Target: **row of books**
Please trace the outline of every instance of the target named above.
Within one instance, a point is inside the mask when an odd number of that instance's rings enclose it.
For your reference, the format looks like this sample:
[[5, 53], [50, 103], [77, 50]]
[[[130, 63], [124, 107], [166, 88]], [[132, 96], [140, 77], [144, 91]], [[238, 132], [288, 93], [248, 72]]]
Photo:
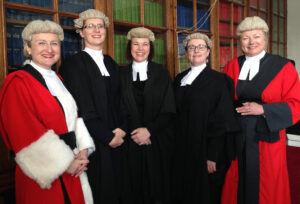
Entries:
[[73, 28], [74, 24], [74, 19], [72, 18], [67, 17], [63, 16], [60, 16], [60, 25], [67, 26], [72, 26]]
[[[178, 27], [191, 28], [193, 27], [193, 8], [191, 7], [187, 7], [182, 5], [178, 5], [177, 8], [177, 23]], [[209, 24], [210, 26], [209, 19], [209, 18], [207, 10], [198, 9], [197, 12], [197, 28], [203, 30], [209, 30]]]
[[114, 0], [113, 2], [114, 16], [114, 20], [117, 20], [130, 22], [134, 22], [138, 23], [139, 21], [140, 16], [139, 9], [140, 5], [139, 0]]
[[[126, 49], [128, 41], [125, 35], [115, 34], [114, 37], [114, 58], [117, 63], [123, 65], [128, 64], [131, 62], [130, 61], [126, 59]], [[161, 39], [156, 39], [153, 44], [154, 44], [154, 56], [153, 61], [158, 63], [163, 64], [165, 63], [165, 41]]]
[[165, 60], [165, 41], [162, 39], [156, 39], [153, 44], [154, 46], [154, 56], [152, 60], [157, 63], [161, 64], [165, 64], [166, 63]]
[[[12, 66], [21, 65], [23, 64], [26, 59], [26, 58], [23, 54], [23, 44], [22, 37], [21, 35], [24, 27], [22, 26], [14, 25], [10, 25], [8, 26], [7, 27], [7, 34], [6, 32], [7, 40], [7, 49], [8, 65]], [[81, 39], [78, 34], [73, 31], [65, 31], [64, 36], [64, 40], [62, 44], [62, 58], [64, 59], [71, 55], [72, 55], [81, 50]]]
[[163, 7], [161, 4], [149, 1], [144, 1], [144, 19], [145, 24], [151, 25], [162, 26], [163, 26]]
[[[59, 10], [68, 12], [79, 13], [90, 8], [94, 8], [94, 0], [59, 0]], [[52, 0], [4, 0], [7, 2], [11, 2], [16, 3], [29, 5], [41, 7], [46, 8], [53, 8], [53, 4]]]
[[8, 64], [12, 66], [13, 65], [22, 65], [26, 58], [25, 57], [23, 54], [23, 43], [21, 35], [22, 31], [24, 27], [22, 26], [15, 26], [17, 25], [12, 26], [8, 25], [10, 26], [7, 26], [6, 34], [7, 38], [7, 50]]
[[94, 0], [59, 0], [59, 10], [62, 11], [70, 12], [75, 13], [79, 13], [88, 9], [94, 8]]
[[64, 33], [64, 40], [62, 44], [62, 50], [61, 55], [62, 53], [62, 58], [63, 60], [70, 56], [74, 55], [75, 54], [79, 51], [82, 50], [82, 41], [80, 36], [74, 31], [70, 30], [65, 30]]
[[45, 8], [52, 8], [52, 0], [4, 0], [7, 2], [11, 2], [15, 3], [24, 4], [30, 5], [37, 6]]
[[208, 14], [207, 10], [197, 10], [197, 28], [203, 30], [209, 30], [210, 28], [210, 23], [209, 12]]
[[193, 9], [192, 7], [188, 7], [181, 5], [177, 5], [177, 23], [178, 27], [192, 28], [193, 26]]
[[[138, 23], [140, 18], [140, 4], [139, 0], [114, 0], [113, 4], [114, 6], [114, 19], [117, 20], [122, 21], [133, 22]], [[161, 4], [154, 2], [145, 0], [144, 3], [144, 20], [145, 24], [152, 25], [163, 26], [163, 7]]]
[[6, 9], [6, 19], [9, 20], [13, 20], [30, 21], [39, 19], [44, 20], [53, 20], [53, 16], [51, 15], [39, 13], [23, 11], [11, 9]]
[[115, 34], [114, 37], [114, 58], [117, 63], [122, 65], [129, 64], [130, 62], [130, 61], [126, 59], [126, 49], [128, 41], [125, 35]]

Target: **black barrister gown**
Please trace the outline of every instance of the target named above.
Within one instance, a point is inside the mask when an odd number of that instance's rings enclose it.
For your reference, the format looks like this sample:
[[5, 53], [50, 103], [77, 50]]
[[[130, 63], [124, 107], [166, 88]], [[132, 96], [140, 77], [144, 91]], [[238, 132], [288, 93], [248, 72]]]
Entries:
[[123, 121], [120, 115], [120, 97], [118, 65], [108, 55], [104, 55], [104, 63], [111, 77], [103, 77], [98, 67], [88, 53], [82, 51], [65, 60], [60, 69], [60, 72], [78, 105], [78, 109], [79, 114], [83, 119], [90, 133], [94, 140], [96, 147], [96, 151], [89, 158], [90, 162], [88, 165], [88, 169], [87, 173], [92, 190], [94, 199], [94, 203], [109, 204], [119, 203], [120, 191], [120, 148], [112, 148], [108, 145], [114, 136], [112, 130], [118, 127], [124, 130]]
[[[146, 81], [139, 81], [133, 82], [132, 75], [132, 64], [122, 68], [120, 72], [121, 76], [121, 84], [122, 100], [128, 112], [127, 116], [128, 126], [128, 134], [125, 138], [122, 155], [124, 164], [124, 195], [123, 204], [144, 204], [153, 203], [158, 200], [165, 204], [170, 202], [170, 161], [172, 149], [173, 135], [172, 119], [175, 112], [175, 103], [171, 79], [167, 70], [163, 66], [149, 61], [147, 74], [148, 78]], [[130, 132], [139, 127], [146, 127], [151, 134], [150, 139], [153, 144], [146, 146], [147, 145], [139, 146], [130, 138]]]
[[[191, 85], [181, 86], [181, 79], [191, 70], [189, 69], [184, 72], [176, 76], [174, 83], [174, 87], [177, 109], [175, 146], [173, 175], [174, 189], [174, 203], [194, 204], [204, 203], [202, 204], [220, 203], [221, 190], [224, 180], [225, 174], [229, 165], [230, 159], [233, 159], [233, 135], [229, 136], [228, 133], [237, 129], [233, 106], [233, 97], [230, 93], [229, 88], [232, 82], [224, 74], [217, 72], [207, 66], [196, 78]], [[207, 160], [215, 161], [217, 170], [214, 174], [208, 174], [207, 167]]]

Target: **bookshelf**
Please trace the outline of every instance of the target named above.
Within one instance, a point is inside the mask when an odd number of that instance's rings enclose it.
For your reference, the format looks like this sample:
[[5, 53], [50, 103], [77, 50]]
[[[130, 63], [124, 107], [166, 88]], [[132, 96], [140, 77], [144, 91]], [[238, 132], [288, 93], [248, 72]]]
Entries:
[[[185, 70], [190, 66], [186, 57], [184, 48], [182, 46], [183, 41], [188, 34], [197, 31], [205, 33], [211, 37], [211, 31], [212, 31], [210, 26], [212, 21], [209, 15], [209, 9], [212, 1], [206, 0], [176, 0], [177, 5], [176, 16], [177, 16], [176, 25], [175, 30], [176, 28], [176, 32], [177, 50], [176, 48], [177, 54], [177, 59], [174, 59], [177, 61], [176, 68], [176, 73], [179, 73]], [[211, 55], [215, 55], [213, 50]]]
[[[108, 54], [114, 58], [119, 64], [124, 65], [130, 63], [125, 58], [125, 48], [127, 44], [126, 34], [133, 27], [143, 26], [152, 30], [156, 36], [154, 61], [166, 65], [172, 78], [186, 69], [189, 65], [182, 47], [182, 42], [187, 34], [197, 31], [203, 32], [211, 38], [213, 47], [210, 56], [210, 65], [217, 70], [222, 70], [227, 61], [241, 54], [237, 37], [235, 33], [238, 23], [246, 16], [258, 15], [267, 21], [270, 28], [268, 52], [286, 56], [287, 44], [286, 30], [287, 18], [287, 0], [162, 0], [40, 0], [1, 0], [0, 5], [0, 29], [1, 33], [0, 48], [0, 86], [6, 76], [13, 68], [21, 65], [24, 59], [20, 34], [25, 25], [30, 21], [36, 19], [49, 19], [61, 24], [65, 32], [65, 39], [62, 45], [62, 59], [82, 49], [82, 43], [80, 38], [73, 28], [73, 19], [78, 17], [78, 13], [89, 8], [95, 8], [105, 13], [111, 22], [107, 31], [108, 35], [103, 47], [104, 53]], [[9, 155], [0, 138], [0, 201], [2, 190], [13, 187], [13, 174], [11, 170], [14, 166], [13, 161], [8, 159]]]
[[168, 64], [169, 60], [166, 60], [166, 43], [168, 43], [173, 39], [166, 39], [167, 31], [168, 33], [167, 22], [165, 12], [168, 1], [160, 0], [126, 0], [128, 1], [120, 0], [113, 0], [113, 26], [114, 28], [113, 49], [110, 54], [112, 55], [118, 64], [123, 65], [130, 63], [125, 57], [127, 42], [128, 42], [126, 37], [127, 33], [131, 28], [136, 27], [143, 26], [147, 27], [153, 31], [156, 35], [156, 39], [153, 44], [154, 46], [155, 54], [153, 60], [155, 62], [163, 64]]
[[228, 60], [231, 59], [242, 54], [240, 50], [239, 45], [238, 39], [235, 34], [238, 23], [244, 18], [248, 16], [259, 16], [266, 21], [269, 26], [269, 33], [268, 52], [273, 54], [277, 54], [283, 56], [287, 56], [287, 35], [286, 31], [287, 21], [287, 1], [285, 0], [219, 0], [219, 28], [220, 34], [219, 53], [220, 57], [219, 59], [220, 67], [221, 71]]

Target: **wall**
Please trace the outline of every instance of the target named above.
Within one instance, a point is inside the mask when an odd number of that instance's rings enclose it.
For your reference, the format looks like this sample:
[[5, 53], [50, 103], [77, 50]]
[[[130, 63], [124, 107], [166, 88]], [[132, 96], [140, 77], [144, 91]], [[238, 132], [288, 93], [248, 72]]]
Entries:
[[299, 10], [300, 6], [300, 1], [298, 0], [287, 0], [287, 10], [288, 14], [287, 19], [287, 54], [288, 58], [295, 60], [296, 64], [296, 68], [298, 71], [299, 74], [300, 72], [300, 39], [299, 41], [300, 35], [300, 26], [299, 22], [300, 16]]

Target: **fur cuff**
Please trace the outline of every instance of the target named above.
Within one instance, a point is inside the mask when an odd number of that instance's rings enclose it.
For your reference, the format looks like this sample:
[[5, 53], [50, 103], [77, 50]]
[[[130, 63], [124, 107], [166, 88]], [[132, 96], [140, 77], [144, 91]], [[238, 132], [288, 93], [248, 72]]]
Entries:
[[72, 150], [55, 134], [53, 130], [49, 130], [44, 134], [36, 141], [32, 143], [28, 146], [24, 148], [16, 154], [16, 162], [27, 176], [34, 180], [39, 184], [42, 189], [51, 189], [51, 183], [56, 179], [64, 172], [65, 172], [72, 161], [73, 161], [74, 157]]
[[86, 204], [93, 204], [93, 197], [91, 189], [89, 184], [88, 179], [86, 172], [83, 172], [80, 176], [80, 180], [81, 184], [84, 197], [85, 203]]
[[90, 135], [86, 127], [82, 118], [77, 118], [76, 122], [75, 131], [77, 146], [78, 150], [80, 151], [84, 149], [88, 149], [88, 154], [90, 155], [94, 150], [95, 152], [95, 146], [93, 140]]

